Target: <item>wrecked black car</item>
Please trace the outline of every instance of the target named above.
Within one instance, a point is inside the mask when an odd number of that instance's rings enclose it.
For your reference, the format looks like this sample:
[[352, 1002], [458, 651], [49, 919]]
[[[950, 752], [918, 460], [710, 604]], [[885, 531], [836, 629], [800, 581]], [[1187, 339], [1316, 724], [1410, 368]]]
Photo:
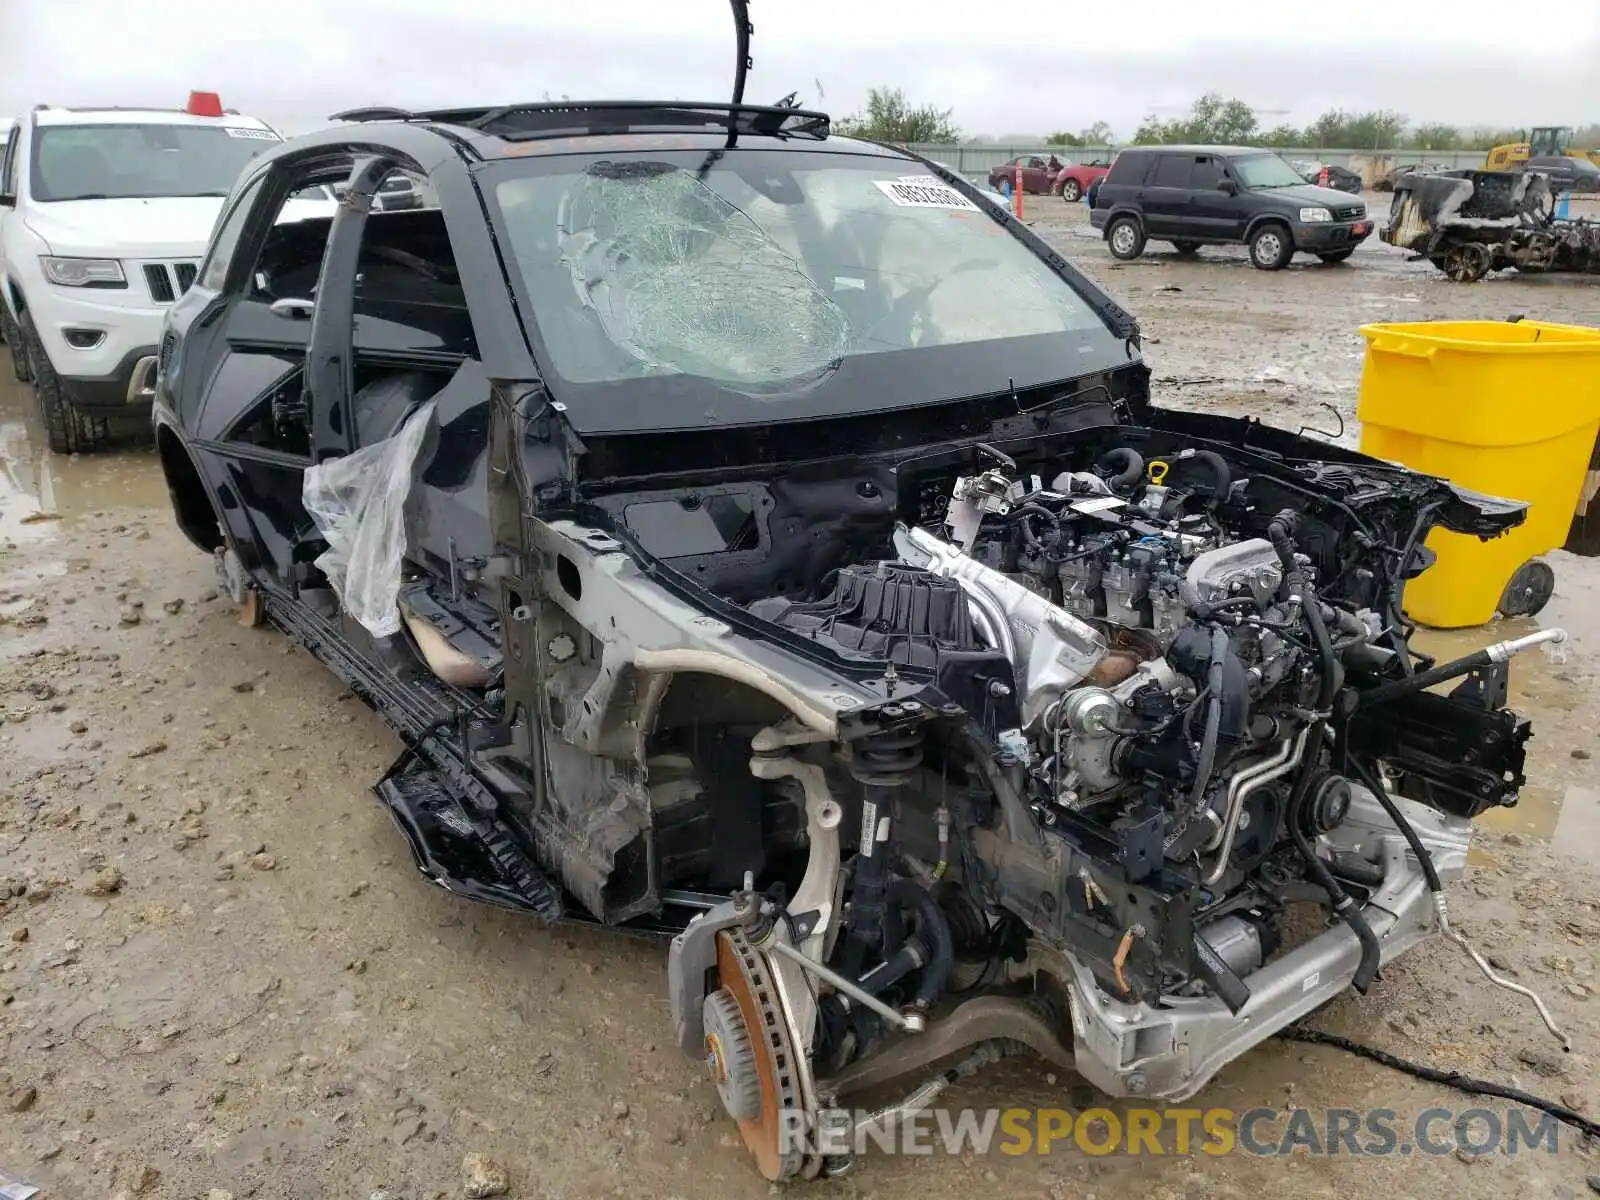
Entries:
[[[174, 305], [160, 347], [156, 434], [177, 520], [253, 623], [269, 622], [305, 646], [392, 725], [406, 749], [377, 789], [427, 877], [457, 894], [536, 915], [663, 934], [676, 1041], [708, 1070], [765, 1177], [810, 1177], [848, 1162], [807, 1132], [862, 1091], [1027, 1047], [1113, 1095], [1184, 1099], [1233, 1059], [1446, 925], [1443, 888], [1464, 870], [1473, 816], [1517, 799], [1529, 724], [1503, 707], [1505, 659], [1554, 631], [1439, 665], [1411, 650], [1400, 598], [1435, 524], [1487, 538], [1520, 522], [1523, 508], [1251, 421], [1164, 411], [1153, 405], [1136, 322], [1047, 245], [956, 176], [899, 149], [832, 136], [824, 114], [734, 102], [365, 111], [261, 155], [230, 197], [197, 283]], [[380, 212], [372, 199], [395, 170], [428, 181], [438, 208]], [[283, 220], [283, 203], [306, 186], [347, 183], [332, 219]]]
[[1537, 171], [1457, 170], [1407, 176], [1396, 181], [1389, 222], [1379, 239], [1414, 254], [1413, 262], [1426, 259], [1455, 282], [1476, 282], [1492, 271], [1514, 268], [1529, 275], [1546, 272], [1600, 273], [1600, 223], [1588, 218], [1558, 216], [1556, 196], [1548, 175]]

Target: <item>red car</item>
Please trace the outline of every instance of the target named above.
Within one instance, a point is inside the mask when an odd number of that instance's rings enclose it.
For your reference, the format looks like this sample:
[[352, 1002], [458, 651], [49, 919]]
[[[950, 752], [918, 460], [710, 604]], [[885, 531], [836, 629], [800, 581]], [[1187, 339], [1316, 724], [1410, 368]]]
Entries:
[[1053, 178], [1051, 191], [1070, 203], [1077, 202], [1090, 188], [1092, 184], [1104, 178], [1111, 168], [1106, 160], [1096, 160], [1088, 163], [1077, 163], [1064, 166]]
[[1003, 183], [1015, 187], [1018, 168], [1022, 170], [1024, 194], [1048, 195], [1062, 165], [1055, 156], [1023, 155], [991, 168], [988, 175], [989, 187], [999, 190]]

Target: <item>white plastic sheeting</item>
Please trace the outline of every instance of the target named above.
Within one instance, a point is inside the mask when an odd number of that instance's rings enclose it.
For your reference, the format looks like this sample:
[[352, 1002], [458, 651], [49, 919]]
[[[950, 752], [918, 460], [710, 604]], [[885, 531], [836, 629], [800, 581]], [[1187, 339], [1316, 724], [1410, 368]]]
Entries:
[[413, 413], [394, 436], [306, 469], [302, 497], [305, 508], [328, 543], [328, 548], [314, 563], [325, 574], [345, 611], [376, 637], [388, 637], [400, 631], [402, 620], [398, 605], [405, 548], [404, 511], [412, 483], [416, 459], [436, 406], [431, 400]]

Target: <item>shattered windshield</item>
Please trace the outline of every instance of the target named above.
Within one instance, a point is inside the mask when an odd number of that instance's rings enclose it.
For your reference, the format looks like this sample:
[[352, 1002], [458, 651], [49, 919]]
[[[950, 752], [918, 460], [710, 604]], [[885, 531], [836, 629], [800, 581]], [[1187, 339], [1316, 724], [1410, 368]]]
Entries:
[[[1006, 353], [1019, 340], [1053, 339], [1055, 358], [1079, 354], [1086, 337], [1099, 345], [1111, 335], [1085, 299], [993, 217], [988, 209], [900, 159], [815, 152], [733, 151], [708, 164], [703, 153], [672, 152], [518, 162], [493, 188], [505, 240], [525, 288], [538, 338], [556, 374], [572, 385], [618, 384], [638, 380], [694, 379], [737, 393], [753, 404], [780, 405], [804, 393], [827, 393], [855, 360], [939, 352], [985, 362], [986, 391], [1039, 383], [1038, 345], [1016, 362]], [[863, 404], [814, 395], [811, 411], [858, 411]], [[1071, 377], [1089, 366], [1068, 359], [1054, 364], [1054, 378]], [[923, 386], [922, 402], [943, 399]]]

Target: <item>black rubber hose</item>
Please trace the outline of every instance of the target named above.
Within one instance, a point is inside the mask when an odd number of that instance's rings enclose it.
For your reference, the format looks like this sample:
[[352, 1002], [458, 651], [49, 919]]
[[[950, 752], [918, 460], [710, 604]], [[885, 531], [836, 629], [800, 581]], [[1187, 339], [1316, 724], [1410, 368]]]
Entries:
[[1269, 523], [1267, 534], [1279, 558], [1284, 571], [1284, 589], [1287, 595], [1301, 597], [1302, 611], [1321, 662], [1320, 687], [1317, 706], [1319, 711], [1329, 711], [1343, 683], [1342, 667], [1333, 647], [1320, 604], [1295, 556], [1295, 545], [1288, 526], [1293, 514], [1281, 514]]
[[1215, 451], [1186, 449], [1177, 456], [1178, 460], [1187, 461], [1192, 460], [1205, 465], [1210, 471], [1213, 481], [1213, 493], [1206, 506], [1209, 509], [1214, 509], [1221, 500], [1227, 496], [1231, 482], [1231, 472], [1225, 460]]
[[919, 936], [908, 940], [888, 959], [859, 977], [857, 985], [872, 995], [878, 995], [916, 969], [928, 958], [928, 948]]
[[1208, 633], [1202, 626], [1191, 624], [1182, 630], [1170, 646], [1166, 657], [1173, 667], [1193, 681], [1197, 688], [1203, 688], [1208, 697], [1205, 727], [1195, 765], [1195, 778], [1190, 799], [1191, 810], [1197, 808], [1218, 761], [1226, 762], [1247, 735], [1250, 721], [1250, 706], [1247, 675], [1224, 630], [1219, 627]]
[[1373, 794], [1397, 828], [1415, 856], [1424, 875], [1430, 893], [1437, 895], [1443, 892], [1442, 883], [1429, 853], [1411, 824], [1373, 771], [1352, 755], [1347, 755], [1345, 761], [1360, 780]]
[[1227, 635], [1219, 628], [1213, 631], [1207, 679], [1207, 687], [1210, 697], [1207, 709], [1206, 721], [1194, 770], [1194, 779], [1189, 801], [1189, 811], [1197, 811], [1203, 802], [1204, 793], [1214, 770], [1223, 710], [1222, 688], [1223, 660], [1228, 650]]
[[1379, 942], [1361, 911], [1317, 853], [1304, 832], [1303, 809], [1310, 796], [1311, 769], [1326, 723], [1319, 719], [1309, 728], [1306, 745], [1312, 750], [1311, 758], [1304, 762], [1286, 812], [1285, 825], [1314, 880], [1327, 894], [1334, 912], [1342, 918], [1356, 936], [1361, 946], [1361, 959], [1351, 983], [1358, 993], [1365, 995], [1377, 976], [1381, 958]]
[[1121, 446], [1106, 453], [1096, 463], [1097, 469], [1117, 472], [1106, 479], [1112, 490], [1127, 490], [1144, 478], [1145, 463], [1142, 457], [1133, 449]]
[[1360, 693], [1358, 702], [1362, 705], [1382, 703], [1466, 674], [1480, 667], [1490, 665], [1492, 661], [1487, 647], [1452, 661]]
[[897, 878], [890, 885], [890, 900], [916, 912], [921, 920], [916, 936], [927, 945], [928, 957], [912, 1000], [913, 1005], [922, 1010], [929, 1009], [944, 991], [948, 983], [954, 959], [953, 940], [947, 918], [938, 904], [928, 891], [909, 879]]
[[1375, 888], [1382, 884], [1385, 870], [1379, 865], [1350, 852], [1339, 852], [1332, 856], [1331, 868], [1335, 874], [1366, 887]]
[[1017, 524], [1021, 530], [1024, 541], [1029, 549], [1042, 554], [1046, 549], [1032, 527], [1029, 518], [1037, 516], [1049, 522], [1059, 533], [1059, 518], [1041, 505], [1030, 503], [1018, 507], [1008, 514], [1007, 519]]

